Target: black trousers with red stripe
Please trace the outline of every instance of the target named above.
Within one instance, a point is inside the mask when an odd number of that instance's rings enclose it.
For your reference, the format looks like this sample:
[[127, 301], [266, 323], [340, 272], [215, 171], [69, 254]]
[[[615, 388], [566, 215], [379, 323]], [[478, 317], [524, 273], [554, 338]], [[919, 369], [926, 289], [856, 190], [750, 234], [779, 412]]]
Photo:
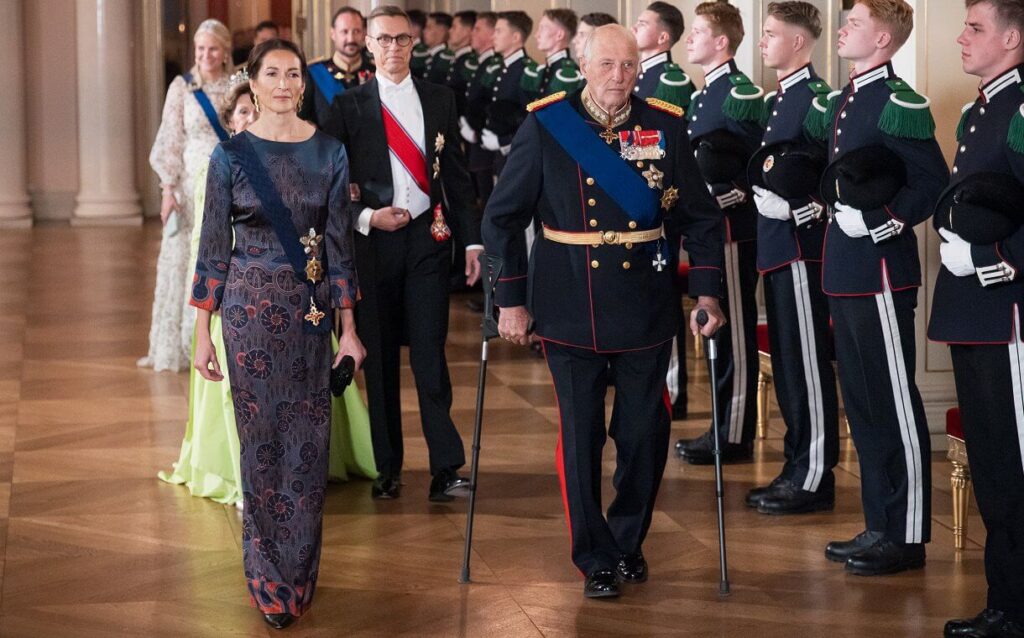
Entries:
[[893, 291], [887, 289], [878, 294], [861, 296], [829, 296], [833, 321], [839, 380], [845, 409], [860, 463], [862, 496], [866, 530], [883, 533], [888, 540], [897, 543], [927, 543], [930, 539], [931, 470], [929, 433], [922, 402], [915, 380], [916, 345], [914, 320], [917, 297], [917, 289]]
[[[585, 575], [599, 569], [614, 569], [622, 553], [634, 553], [640, 550], [650, 525], [655, 501], [667, 459], [671, 419], [666, 399], [665, 379], [670, 353], [671, 341], [649, 349], [617, 353], [601, 353], [544, 340], [547, 362], [553, 378], [560, 417], [560, 434], [556, 460], [570, 529], [573, 562]], [[612, 480], [616, 495], [605, 514], [602, 506], [601, 485], [602, 452], [608, 435], [616, 443], [616, 469]], [[605, 405], [609, 374], [614, 383], [615, 397], [610, 423], [606, 432]]]
[[829, 313], [828, 300], [821, 288], [821, 262], [797, 261], [764, 275], [767, 322], [771, 347], [772, 374], [778, 402], [786, 427], [784, 442], [785, 464], [780, 475], [807, 491], [817, 492], [820, 488], [831, 489], [835, 482], [832, 471], [838, 460], [838, 401], [831, 359], [832, 349], [829, 331]]
[[1008, 345], [951, 345], [954, 373], [975, 496], [987, 533], [985, 545], [985, 569], [988, 586], [987, 607], [1003, 611], [1024, 624], [1024, 460], [1024, 344], [1018, 340]]

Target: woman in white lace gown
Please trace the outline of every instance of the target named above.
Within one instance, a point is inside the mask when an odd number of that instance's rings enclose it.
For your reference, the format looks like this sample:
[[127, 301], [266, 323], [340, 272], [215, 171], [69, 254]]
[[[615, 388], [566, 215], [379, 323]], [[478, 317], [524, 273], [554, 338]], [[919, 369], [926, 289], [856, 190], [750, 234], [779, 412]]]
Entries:
[[187, 369], [191, 362], [190, 350], [196, 310], [187, 304], [192, 264], [189, 259], [191, 242], [194, 184], [196, 175], [207, 166], [211, 154], [221, 137], [202, 106], [203, 95], [213, 110], [215, 126], [221, 127], [216, 118], [229, 87], [229, 78], [233, 70], [231, 62], [231, 37], [227, 27], [217, 20], [210, 19], [201, 23], [194, 36], [195, 65], [186, 75], [175, 77], [168, 90], [161, 123], [150, 156], [150, 164], [159, 177], [162, 191], [161, 219], [165, 225], [157, 265], [157, 272], [148, 355], [138, 361], [139, 367], [152, 367], [157, 371], [179, 371]]

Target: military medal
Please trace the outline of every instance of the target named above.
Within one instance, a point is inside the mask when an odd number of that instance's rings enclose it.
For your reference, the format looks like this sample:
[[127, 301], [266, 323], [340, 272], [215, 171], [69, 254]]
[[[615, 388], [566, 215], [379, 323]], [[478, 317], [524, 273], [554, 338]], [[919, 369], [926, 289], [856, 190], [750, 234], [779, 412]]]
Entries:
[[667, 264], [667, 261], [663, 255], [662, 255], [660, 249], [652, 262], [652, 266], [659, 272], [662, 272]]
[[664, 158], [666, 154], [664, 134], [659, 130], [636, 130], [632, 131], [622, 131], [618, 134], [620, 145], [620, 155], [624, 160], [631, 161], [655, 160]]
[[437, 179], [440, 174], [440, 167], [439, 154], [443, 151], [445, 144], [445, 139], [443, 134], [439, 132], [437, 135], [435, 142], [435, 158], [432, 166], [433, 172], [433, 179]]
[[443, 151], [445, 144], [445, 139], [443, 134], [439, 132], [437, 135], [435, 142], [435, 153], [439, 154]]
[[650, 163], [648, 169], [642, 172], [642, 176], [647, 180], [648, 187], [652, 189], [659, 190], [663, 188], [663, 181], [664, 173], [657, 168], [653, 163]]
[[661, 207], [666, 210], [670, 209], [678, 199], [678, 189], [674, 186], [664, 190], [661, 199]]
[[326, 315], [316, 307], [315, 300], [310, 296], [310, 310], [304, 317], [304, 319], [310, 322], [314, 326], [318, 326], [320, 321], [324, 319]]
[[[314, 228], [310, 228], [308, 235], [300, 238], [300, 242], [304, 245], [304, 251], [309, 257], [305, 269], [306, 277], [314, 284], [322, 279], [324, 273], [322, 265], [319, 259], [320, 244], [323, 238], [323, 235], [317, 235]], [[315, 303], [314, 305], [311, 314], [315, 311]]]
[[439, 203], [435, 208], [433, 214], [433, 220], [430, 229], [431, 234], [436, 242], [440, 243], [445, 241], [451, 237], [451, 231], [446, 222]]
[[599, 134], [602, 139], [608, 144], [610, 145], [616, 140], [617, 136], [610, 126], [603, 131], [603, 132]]

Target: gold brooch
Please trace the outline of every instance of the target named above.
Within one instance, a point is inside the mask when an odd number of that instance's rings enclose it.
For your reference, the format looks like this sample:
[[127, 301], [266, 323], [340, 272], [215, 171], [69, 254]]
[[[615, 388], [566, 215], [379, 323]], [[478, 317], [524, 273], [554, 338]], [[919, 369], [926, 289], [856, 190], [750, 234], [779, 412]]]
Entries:
[[319, 259], [320, 245], [324, 236], [316, 234], [315, 229], [310, 228], [308, 235], [301, 237], [300, 240], [304, 247], [304, 251], [309, 257], [305, 269], [306, 276], [311, 282], [316, 283], [322, 279], [324, 274], [322, 264]]
[[318, 326], [320, 321], [324, 319], [326, 315], [318, 309], [312, 297], [310, 299], [310, 311], [303, 317], [313, 325]]
[[658, 169], [653, 163], [649, 164], [648, 169], [642, 172], [642, 176], [647, 180], [648, 187], [652, 189], [663, 189], [663, 179], [664, 173]]
[[678, 190], [675, 186], [664, 190], [661, 200], [661, 207], [667, 210], [671, 208], [678, 199]]

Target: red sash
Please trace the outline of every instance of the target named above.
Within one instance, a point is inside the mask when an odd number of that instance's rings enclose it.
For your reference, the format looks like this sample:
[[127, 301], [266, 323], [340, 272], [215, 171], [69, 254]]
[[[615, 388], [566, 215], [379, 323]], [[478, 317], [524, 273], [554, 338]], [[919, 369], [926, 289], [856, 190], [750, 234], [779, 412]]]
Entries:
[[430, 196], [430, 185], [428, 178], [426, 157], [412, 138], [386, 106], [382, 103], [381, 108], [384, 127], [387, 141], [390, 151], [394, 153], [418, 186], [424, 193]]

